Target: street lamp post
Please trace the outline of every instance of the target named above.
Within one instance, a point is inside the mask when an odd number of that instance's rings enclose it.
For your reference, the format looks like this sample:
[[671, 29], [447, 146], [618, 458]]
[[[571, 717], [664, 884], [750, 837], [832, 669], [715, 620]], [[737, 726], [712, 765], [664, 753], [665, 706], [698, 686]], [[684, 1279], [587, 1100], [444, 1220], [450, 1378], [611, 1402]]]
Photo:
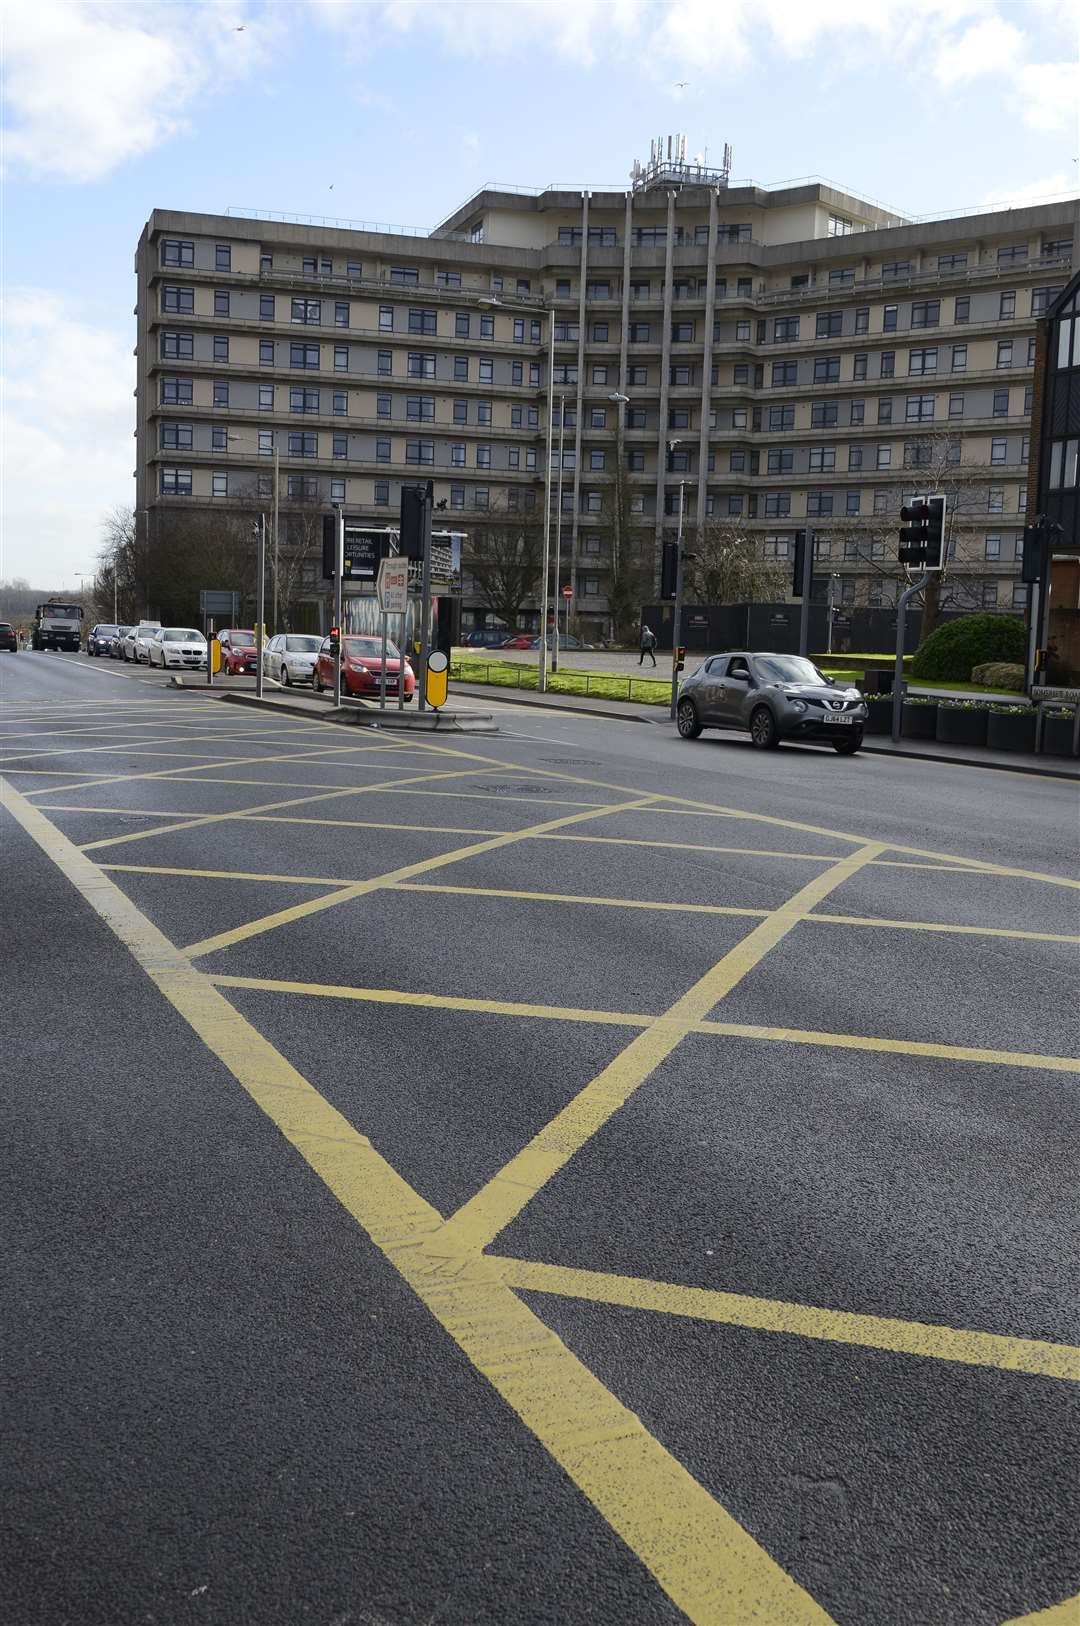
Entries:
[[[618, 413], [616, 428], [616, 467], [613, 568], [611, 578], [613, 584], [617, 581], [620, 569], [623, 543], [622, 532], [622, 501], [623, 487], [626, 471], [623, 465], [625, 454], [625, 409], [630, 400], [629, 396], [616, 390], [607, 398], [617, 405]], [[615, 617], [611, 610], [611, 598], [609, 593], [609, 617], [613, 639], [617, 633]]]
[[[561, 393], [558, 398], [560, 414], [558, 449], [558, 466], [556, 512], [556, 535], [553, 584], [552, 589], [552, 611], [554, 626], [551, 667], [553, 672], [557, 672], [559, 667], [559, 581], [561, 570], [561, 548], [564, 438], [565, 395]], [[546, 643], [547, 633], [547, 600], [548, 584], [545, 576], [542, 640]]]
[[685, 480], [679, 480], [679, 491], [675, 598], [673, 620], [673, 640], [670, 715], [673, 722], [676, 718], [679, 684], [679, 650], [681, 642], [681, 620], [683, 589], [683, 536]]
[[[538, 669], [538, 693], [547, 692], [547, 645], [546, 630], [548, 580], [550, 568], [551, 479], [553, 426], [554, 348], [554, 322], [555, 312], [553, 304], [548, 310], [548, 379], [543, 543], [541, 577], [541, 620]], [[543, 313], [545, 306], [525, 306], [503, 307], [502, 301], [495, 297], [481, 297], [478, 304], [503, 308], [527, 310]]]

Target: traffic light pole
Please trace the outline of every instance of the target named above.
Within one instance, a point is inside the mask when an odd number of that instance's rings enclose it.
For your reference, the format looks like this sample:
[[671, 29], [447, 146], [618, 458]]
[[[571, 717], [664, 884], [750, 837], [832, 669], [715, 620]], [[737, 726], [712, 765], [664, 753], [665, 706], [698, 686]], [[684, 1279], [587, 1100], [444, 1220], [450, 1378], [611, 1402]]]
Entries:
[[680, 480], [677, 541], [675, 595], [673, 617], [673, 636], [670, 717], [672, 721], [676, 720], [679, 685], [681, 634], [681, 619], [683, 588], [683, 535], [685, 482]]
[[345, 520], [343, 507], [338, 506], [336, 513], [337, 521], [334, 610], [335, 624], [338, 630], [338, 653], [335, 661], [334, 696], [334, 707], [340, 709], [342, 696], [342, 665], [344, 658], [344, 630], [342, 626]]
[[[257, 528], [257, 566], [256, 643], [256, 697], [262, 699], [264, 684], [263, 661], [265, 604], [266, 538], [266, 515], [261, 513]], [[210, 662], [210, 653], [208, 644], [208, 669]]]
[[[431, 512], [430, 496], [425, 494], [423, 533], [424, 548], [422, 565], [421, 610], [420, 671], [417, 675], [418, 712], [426, 711], [426, 680], [428, 660], [430, 652], [431, 620], [431, 571], [432, 567]], [[399, 671], [399, 695], [404, 692], [404, 672]]]
[[931, 572], [926, 572], [918, 581], [914, 583], [901, 595], [897, 605], [897, 634], [894, 676], [892, 726], [891, 735], [893, 742], [898, 742], [900, 735], [904, 692], [903, 661], [906, 631], [906, 609], [910, 600], [924, 589], [930, 578]]
[[802, 593], [800, 611], [799, 654], [805, 658], [808, 654], [810, 607], [813, 573], [813, 561], [815, 542], [815, 532], [807, 528], [804, 546], [802, 581]]

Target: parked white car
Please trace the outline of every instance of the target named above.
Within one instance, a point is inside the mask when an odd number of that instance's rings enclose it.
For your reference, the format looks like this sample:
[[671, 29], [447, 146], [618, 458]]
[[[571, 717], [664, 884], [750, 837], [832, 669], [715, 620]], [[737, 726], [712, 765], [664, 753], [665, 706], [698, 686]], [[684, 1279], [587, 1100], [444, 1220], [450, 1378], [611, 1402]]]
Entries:
[[205, 669], [207, 658], [207, 642], [203, 634], [196, 629], [171, 627], [161, 627], [147, 640], [148, 652], [148, 663], [152, 666], [160, 666], [163, 670], [168, 667], [179, 667], [191, 669]]
[[301, 634], [282, 634], [272, 636], [263, 647], [263, 675], [277, 680], [285, 687], [298, 683], [311, 683], [321, 640], [320, 636]]
[[122, 649], [124, 661], [148, 662], [148, 638], [161, 627], [161, 623], [156, 621], [144, 621], [130, 628], [123, 640]]

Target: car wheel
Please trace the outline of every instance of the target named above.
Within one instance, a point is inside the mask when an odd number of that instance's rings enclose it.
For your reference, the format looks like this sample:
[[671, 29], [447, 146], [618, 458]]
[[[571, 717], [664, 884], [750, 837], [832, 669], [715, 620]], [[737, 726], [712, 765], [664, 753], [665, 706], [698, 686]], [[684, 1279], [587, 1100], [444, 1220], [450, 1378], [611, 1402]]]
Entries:
[[699, 737], [704, 729], [698, 719], [696, 708], [693, 701], [689, 699], [681, 699], [678, 705], [677, 712], [677, 727], [680, 736], [685, 739], [695, 739]]
[[754, 746], [760, 749], [775, 749], [779, 743], [779, 734], [774, 716], [768, 706], [760, 705], [753, 712], [750, 719], [750, 733]]
[[280, 669], [279, 675], [281, 684], [284, 688], [290, 686], [291, 681], [287, 667], [284, 663]]
[[862, 729], [853, 729], [851, 733], [842, 739], [837, 739], [832, 742], [834, 750], [839, 754], [846, 755], [854, 755], [862, 745], [863, 733]]

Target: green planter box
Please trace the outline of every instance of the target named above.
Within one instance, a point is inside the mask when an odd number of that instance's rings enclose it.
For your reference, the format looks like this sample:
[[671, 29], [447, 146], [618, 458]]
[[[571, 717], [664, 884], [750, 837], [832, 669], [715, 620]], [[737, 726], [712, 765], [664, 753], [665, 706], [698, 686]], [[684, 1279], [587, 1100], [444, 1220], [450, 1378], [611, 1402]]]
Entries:
[[867, 696], [868, 715], [864, 733], [882, 735], [891, 733], [893, 704], [891, 696], [879, 698]]
[[937, 718], [940, 707], [937, 702], [921, 702], [905, 701], [902, 708], [901, 734], [903, 738], [934, 740], [937, 736]]
[[1034, 750], [1036, 718], [1034, 710], [1015, 712], [998, 712], [991, 710], [988, 715], [987, 743], [989, 747], [1000, 750], [1021, 752]]
[[969, 707], [940, 704], [937, 709], [936, 738], [939, 742], [969, 746], [986, 746], [987, 734], [989, 711], [986, 707]]
[[1044, 719], [1042, 746], [1042, 751], [1047, 754], [1065, 756], [1072, 756], [1073, 719], [1071, 715], [1047, 715]]

